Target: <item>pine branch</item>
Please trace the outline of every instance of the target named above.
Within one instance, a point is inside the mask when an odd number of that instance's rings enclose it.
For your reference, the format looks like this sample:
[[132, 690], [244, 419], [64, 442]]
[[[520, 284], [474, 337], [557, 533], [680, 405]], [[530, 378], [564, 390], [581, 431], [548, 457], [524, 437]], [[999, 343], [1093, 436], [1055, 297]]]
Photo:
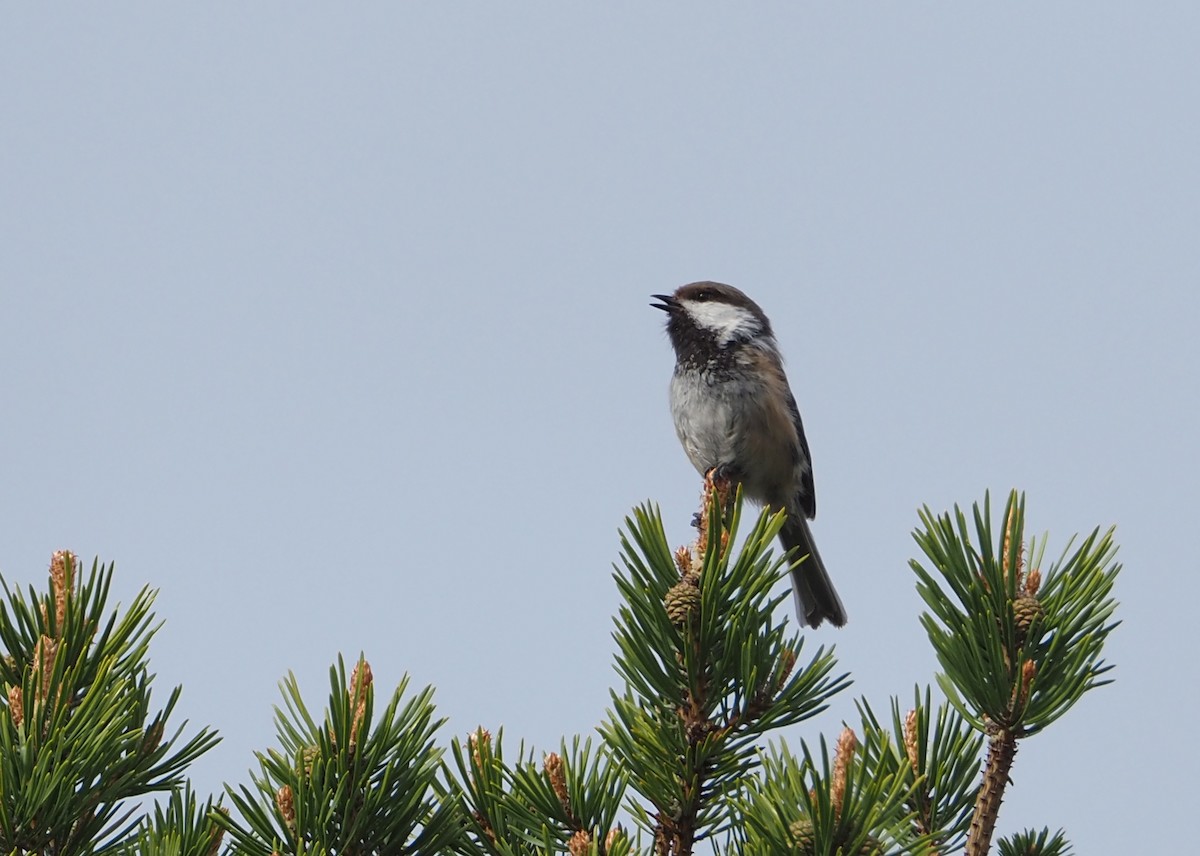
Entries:
[[1101, 677], [1111, 669], [1100, 657], [1105, 641], [1118, 623], [1111, 620], [1117, 603], [1109, 596], [1120, 568], [1111, 532], [1093, 531], [1072, 554], [1069, 547], [1044, 575], [1041, 569], [1047, 539], [1025, 538], [1025, 499], [1014, 491], [1009, 496], [998, 537], [993, 534], [989, 499], [973, 509], [975, 540], [961, 511], [936, 517], [926, 508], [921, 515], [925, 528], [913, 535], [935, 570], [931, 572], [913, 560], [919, 591], [929, 609], [921, 618], [944, 671], [938, 680], [952, 705], [979, 731], [989, 736], [989, 751], [967, 842], [968, 856], [987, 854], [1019, 740], [1032, 736], [1060, 718], [1090, 690], [1109, 682]]
[[77, 853], [102, 851], [120, 845], [139, 823], [128, 801], [150, 793], [171, 791], [183, 784], [183, 769], [218, 742], [216, 734], [205, 728], [185, 742], [182, 725], [169, 732], [168, 725], [181, 691], [175, 687], [163, 708], [154, 710], [148, 657], [149, 643], [157, 629], [151, 609], [155, 592], [143, 588], [125, 612], [109, 611], [107, 601], [113, 570], [95, 563], [86, 578], [81, 578], [76, 556], [60, 550], [51, 562], [49, 593], [40, 594], [30, 586], [27, 597], [0, 580], [5, 597], [0, 603], [0, 678], [4, 683], [0, 719], [0, 849], [4, 852]]
[[280, 749], [258, 754], [259, 772], [251, 775], [254, 787], [226, 788], [241, 821], [217, 813], [211, 816], [228, 832], [238, 853], [250, 855], [349, 853], [400, 854], [437, 851], [454, 846], [461, 832], [456, 803], [446, 799], [438, 781], [441, 752], [435, 748], [432, 737], [443, 721], [434, 718], [431, 687], [405, 699], [407, 678], [395, 689], [385, 709], [376, 717], [374, 711], [375, 691], [370, 667], [361, 656], [348, 680], [342, 658], [331, 668], [329, 704], [320, 724], [309, 714], [293, 675], [283, 683], [285, 710], [277, 710], [276, 721]]
[[653, 839], [655, 852], [664, 856], [691, 855], [697, 843], [730, 824], [730, 803], [744, 789], [747, 776], [761, 763], [758, 746], [767, 731], [804, 720], [824, 709], [830, 697], [849, 684], [846, 676], [832, 677], [833, 655], [820, 648], [808, 663], [799, 663], [801, 639], [787, 633], [786, 621], [775, 621], [773, 611], [787, 596], [771, 593], [787, 570], [786, 559], [772, 557], [771, 544], [783, 521], [783, 514], [762, 513], [737, 554], [732, 547], [742, 508], [740, 493], [730, 498], [708, 479], [696, 544], [671, 552], [657, 511], [643, 507], [629, 520], [618, 586], [625, 600], [617, 621], [618, 671], [626, 682], [624, 693], [613, 693], [613, 710], [600, 732], [645, 804], [634, 804], [635, 817]]
[[989, 850], [1005, 789], [1008, 783], [1011, 769], [1017, 749], [1017, 738], [1013, 732], [1002, 729], [990, 740], [987, 759], [966, 846], [966, 853], [985, 855]]

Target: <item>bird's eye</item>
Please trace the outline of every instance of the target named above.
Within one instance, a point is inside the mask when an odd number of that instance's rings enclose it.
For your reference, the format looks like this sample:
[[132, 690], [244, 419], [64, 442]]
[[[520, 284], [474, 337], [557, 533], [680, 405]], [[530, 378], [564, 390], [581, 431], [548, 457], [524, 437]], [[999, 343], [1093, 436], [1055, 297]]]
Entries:
[[706, 289], [697, 292], [694, 299], [701, 302], [709, 300], [713, 295], [713, 291]]

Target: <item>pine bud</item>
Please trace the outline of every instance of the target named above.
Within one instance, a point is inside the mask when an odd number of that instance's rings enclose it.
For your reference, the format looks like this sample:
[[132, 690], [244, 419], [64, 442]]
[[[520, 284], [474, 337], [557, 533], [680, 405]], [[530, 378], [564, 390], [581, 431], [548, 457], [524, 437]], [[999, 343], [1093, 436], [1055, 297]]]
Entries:
[[560, 756], [553, 752], [544, 756], [543, 768], [560, 803], [566, 813], [570, 816], [571, 810], [571, 803], [565, 777], [565, 766]]
[[668, 617], [676, 627], [684, 627], [689, 619], [694, 620], [700, 608], [701, 594], [698, 584], [698, 579], [693, 574], [689, 574], [682, 581], [671, 588], [667, 593], [664, 599], [664, 604]]
[[790, 826], [790, 830], [795, 840], [797, 853], [806, 856], [816, 853], [816, 842], [813, 821], [808, 818], [803, 818], [794, 822]]
[[921, 775], [921, 756], [919, 744], [919, 717], [917, 709], [913, 709], [907, 713], [904, 725], [904, 745], [907, 758], [915, 775]]
[[277, 809], [281, 817], [289, 829], [294, 831], [295, 825], [295, 821], [294, 798], [292, 789], [289, 785], [284, 785], [277, 791], [276, 798], [276, 803]]
[[23, 725], [24, 719], [24, 712], [23, 691], [20, 685], [12, 685], [8, 691], [8, 699], [11, 717], [15, 726], [19, 728]]
[[1044, 608], [1038, 598], [1032, 595], [1023, 595], [1013, 600], [1013, 610], [1017, 631], [1017, 639], [1019, 644], [1024, 644], [1028, 636], [1029, 631], [1033, 624], [1044, 617]]
[[[813, 821], [806, 817], [792, 823], [789, 829], [795, 841], [795, 853], [799, 856], [817, 856], [817, 841]], [[872, 856], [883, 852], [881, 842], [872, 836], [868, 836], [860, 848], [855, 852], [855, 856]], [[845, 841], [840, 839], [837, 843], [837, 852], [842, 853], [850, 852], [845, 849]]]
[[568, 842], [568, 852], [574, 856], [586, 856], [590, 851], [592, 842], [589, 834], [583, 830], [577, 830]]

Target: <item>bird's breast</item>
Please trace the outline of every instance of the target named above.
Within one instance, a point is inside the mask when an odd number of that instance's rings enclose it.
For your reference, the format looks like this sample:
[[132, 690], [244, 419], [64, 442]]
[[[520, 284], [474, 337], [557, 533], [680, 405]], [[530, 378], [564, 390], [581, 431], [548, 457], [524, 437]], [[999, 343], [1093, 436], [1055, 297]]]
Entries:
[[671, 384], [671, 406], [676, 431], [690, 461], [701, 474], [721, 464], [733, 466], [740, 475], [748, 497], [757, 501], [775, 504], [788, 503], [795, 489], [798, 440], [795, 427], [788, 412], [766, 386], [747, 373], [690, 369], [685, 367], [676, 371]]
[[671, 384], [671, 410], [677, 434], [689, 459], [699, 472], [703, 473], [722, 463], [731, 463], [737, 435], [736, 400], [740, 397], [737, 389], [727, 381], [715, 376], [712, 372], [688, 369], [675, 372]]

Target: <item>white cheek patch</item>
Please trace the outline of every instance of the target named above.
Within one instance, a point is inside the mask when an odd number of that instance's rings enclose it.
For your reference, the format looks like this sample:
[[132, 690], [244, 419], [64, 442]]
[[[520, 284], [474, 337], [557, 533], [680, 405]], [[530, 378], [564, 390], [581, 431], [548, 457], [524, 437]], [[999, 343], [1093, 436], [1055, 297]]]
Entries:
[[739, 338], [750, 338], [761, 332], [761, 326], [757, 318], [747, 309], [718, 301], [702, 301], [685, 300], [681, 303], [698, 326], [714, 333], [721, 346]]

